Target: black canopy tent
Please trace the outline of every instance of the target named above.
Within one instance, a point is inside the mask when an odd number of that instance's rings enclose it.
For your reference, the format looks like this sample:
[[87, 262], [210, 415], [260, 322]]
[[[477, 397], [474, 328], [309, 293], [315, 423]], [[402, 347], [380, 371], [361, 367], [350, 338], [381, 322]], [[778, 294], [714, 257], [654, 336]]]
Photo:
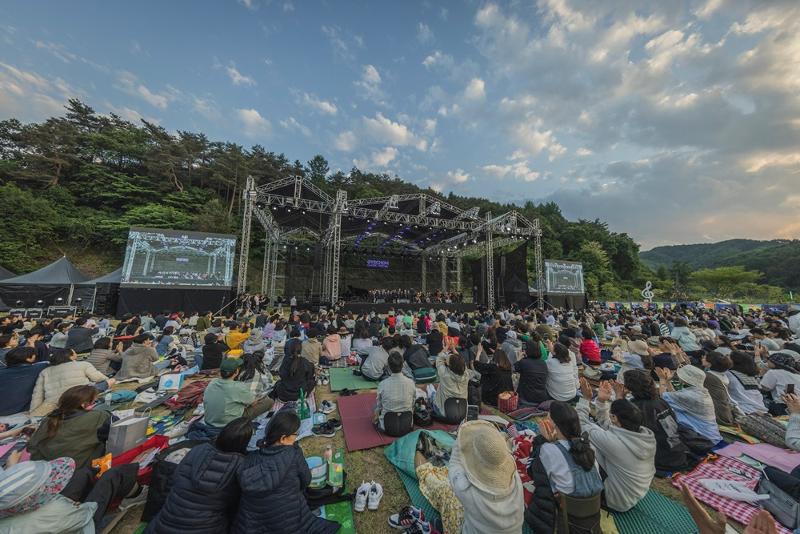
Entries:
[[16, 277], [17, 275], [10, 271], [0, 266], [0, 280], [10, 279], [8, 278]]
[[78, 298], [85, 299], [92, 296], [93, 288], [89, 286], [79, 286], [89, 278], [74, 266], [64, 255], [54, 262], [38, 270], [22, 275], [0, 280], [0, 299], [7, 304], [16, 306], [21, 301], [20, 307], [43, 307], [61, 304], [68, 305]]

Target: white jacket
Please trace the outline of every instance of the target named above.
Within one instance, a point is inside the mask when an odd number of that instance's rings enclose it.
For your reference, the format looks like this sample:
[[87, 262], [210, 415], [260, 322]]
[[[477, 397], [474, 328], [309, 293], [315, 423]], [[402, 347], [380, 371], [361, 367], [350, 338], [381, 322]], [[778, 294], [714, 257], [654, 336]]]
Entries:
[[31, 401], [30, 412], [32, 416], [42, 416], [46, 415], [56, 408], [60, 396], [69, 388], [79, 385], [91, 385], [108, 379], [90, 363], [83, 361], [71, 361], [56, 366], [50, 365], [40, 373], [34, 387]]
[[621, 512], [627, 511], [637, 504], [645, 495], [649, 489], [655, 473], [654, 459], [656, 450], [656, 440], [653, 431], [643, 426], [639, 432], [634, 432], [612, 425], [609, 416], [610, 402], [597, 402], [597, 424], [589, 418], [590, 403], [581, 397], [576, 408], [580, 418], [582, 429], [588, 433], [590, 441], [597, 455], [597, 462], [606, 472], [608, 476], [604, 482], [606, 502], [611, 509]]

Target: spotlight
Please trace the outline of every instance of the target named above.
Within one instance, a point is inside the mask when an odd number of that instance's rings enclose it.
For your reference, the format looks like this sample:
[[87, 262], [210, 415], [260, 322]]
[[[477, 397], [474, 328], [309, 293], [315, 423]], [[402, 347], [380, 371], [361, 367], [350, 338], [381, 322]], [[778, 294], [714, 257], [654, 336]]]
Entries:
[[17, 307], [21, 307], [23, 305], [23, 301], [21, 300], [17, 300], [15, 303], [15, 304]]
[[[63, 298], [62, 297], [58, 297], [56, 300], [57, 303], [60, 304], [63, 302]], [[40, 300], [36, 302], [38, 303], [43, 302]]]
[[[36, 301], [37, 306], [42, 306], [44, 304], [43, 300], [40, 299]], [[63, 300], [59, 298], [58, 301]], [[21, 301], [20, 302], [21, 304]]]

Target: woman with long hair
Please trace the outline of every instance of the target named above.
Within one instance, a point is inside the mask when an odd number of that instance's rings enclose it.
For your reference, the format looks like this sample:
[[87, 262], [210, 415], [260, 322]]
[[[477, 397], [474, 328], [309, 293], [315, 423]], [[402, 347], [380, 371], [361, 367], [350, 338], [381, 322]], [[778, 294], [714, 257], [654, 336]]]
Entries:
[[304, 493], [311, 480], [311, 474], [302, 451], [296, 441], [301, 422], [294, 411], [287, 410], [276, 413], [267, 426], [264, 439], [259, 440], [259, 451], [246, 457], [239, 475], [241, 494], [238, 510], [231, 529], [231, 533], [242, 534], [252, 532], [293, 532], [313, 534], [333, 534], [339, 530], [339, 524], [315, 516], [308, 507]]
[[599, 522], [600, 503], [599, 498], [603, 485], [598, 469], [594, 453], [587, 434], [582, 431], [578, 413], [568, 403], [555, 401], [550, 404], [549, 416], [540, 424], [541, 433], [534, 439], [529, 472], [535, 486], [533, 499], [525, 514], [525, 519], [535, 532], [553, 532], [556, 524], [558, 505], [553, 494], [558, 493], [579, 498], [597, 497], [597, 516], [588, 520]]
[[81, 385], [69, 388], [60, 396], [56, 409], [43, 419], [39, 427], [29, 440], [28, 447], [32, 460], [52, 460], [65, 456], [74, 459], [77, 469], [91, 465], [91, 459], [99, 458], [105, 454], [105, 443], [108, 437], [111, 418], [110, 412], [99, 410], [93, 410], [99, 392], [92, 385]]
[[270, 398], [277, 399], [286, 402], [299, 400], [300, 390], [303, 389], [307, 397], [313, 392], [316, 382], [314, 364], [301, 356], [302, 350], [302, 346], [298, 343], [291, 346], [289, 357], [283, 360], [279, 373], [280, 379], [270, 393]]
[[547, 393], [552, 399], [560, 401], [572, 401], [576, 396], [579, 385], [579, 376], [574, 356], [564, 344], [547, 341], [551, 356], [546, 360], [547, 370], [546, 389]]
[[497, 406], [497, 398], [499, 394], [508, 391], [514, 391], [514, 386], [512, 377], [513, 371], [513, 367], [505, 353], [501, 348], [495, 351], [491, 361], [487, 363], [482, 363], [476, 359], [469, 363], [471, 367], [480, 374], [481, 396], [482, 401], [492, 406]]
[[730, 353], [732, 367], [725, 373], [729, 376], [728, 391], [730, 397], [745, 414], [760, 413], [768, 413], [760, 389], [760, 379], [754, 353], [735, 350]]
[[545, 360], [539, 341], [538, 334], [536, 338], [532, 338], [525, 342], [524, 351], [525, 357], [514, 363], [514, 370], [520, 374], [517, 390], [519, 397], [520, 404], [529, 406], [541, 403], [550, 399], [547, 389], [548, 366]]
[[175, 339], [173, 335], [176, 329], [172, 326], [166, 326], [162, 332], [158, 337], [156, 341], [156, 345], [155, 349], [159, 356], [163, 356], [170, 352], [170, 346], [174, 341]]
[[263, 351], [257, 351], [251, 354], [246, 353], [242, 355], [243, 364], [239, 374], [236, 378], [237, 381], [248, 383], [250, 384], [250, 388], [256, 397], [259, 397], [271, 390], [273, 386], [272, 381], [272, 375], [267, 371], [263, 361], [264, 355]]

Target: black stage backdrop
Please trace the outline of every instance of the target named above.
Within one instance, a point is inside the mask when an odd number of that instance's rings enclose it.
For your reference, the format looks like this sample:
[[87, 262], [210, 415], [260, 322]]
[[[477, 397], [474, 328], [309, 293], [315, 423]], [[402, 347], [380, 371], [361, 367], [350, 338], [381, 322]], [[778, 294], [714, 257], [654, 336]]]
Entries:
[[[515, 303], [521, 306], [525, 306], [530, 303], [531, 299], [529, 292], [527, 273], [527, 260], [528, 250], [527, 243], [523, 243], [515, 249], [506, 254], [494, 256], [494, 279], [496, 304], [500, 306]], [[486, 258], [484, 257], [470, 262], [473, 282], [473, 298], [475, 302], [485, 305], [487, 301], [486, 282]]]
[[117, 318], [127, 313], [139, 313], [143, 311], [150, 311], [156, 313], [163, 311], [184, 311], [188, 313], [195, 311], [202, 313], [206, 311], [216, 312], [231, 301], [235, 296], [235, 292], [229, 289], [190, 289], [178, 288], [164, 289], [142, 288], [120, 288], [117, 306]]

